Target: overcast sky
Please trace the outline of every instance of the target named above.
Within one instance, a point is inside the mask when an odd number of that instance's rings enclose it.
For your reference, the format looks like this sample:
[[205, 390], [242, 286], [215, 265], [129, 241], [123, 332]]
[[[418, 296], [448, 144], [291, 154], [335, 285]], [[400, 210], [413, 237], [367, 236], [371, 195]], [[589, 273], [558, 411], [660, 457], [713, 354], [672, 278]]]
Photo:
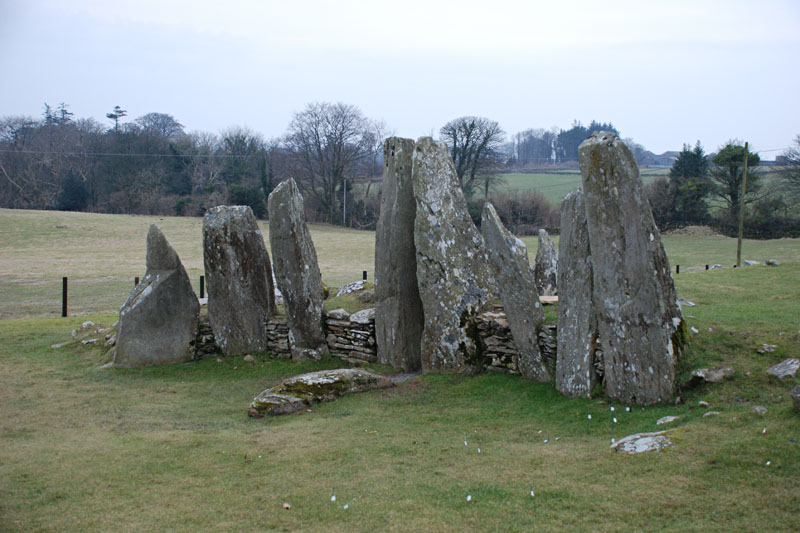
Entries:
[[230, 126], [246, 126], [269, 137], [283, 135], [293, 115], [314, 100], [355, 104], [370, 118], [385, 120], [395, 134], [412, 138], [437, 132], [444, 123], [462, 115], [479, 115], [498, 121], [509, 135], [528, 128], [569, 128], [573, 120], [612, 122], [622, 134], [658, 153], [700, 140], [709, 153], [732, 137], [747, 140], [769, 160], [800, 135], [800, 1], [687, 1], [607, 0], [603, 1], [415, 0], [400, 1], [206, 0], [0, 0], [0, 116], [25, 114], [40, 118], [44, 102], [55, 105], [65, 101], [77, 117], [92, 117], [111, 126], [105, 115], [117, 104], [128, 111], [130, 120], [150, 112], [170, 113], [189, 130], [219, 131]]

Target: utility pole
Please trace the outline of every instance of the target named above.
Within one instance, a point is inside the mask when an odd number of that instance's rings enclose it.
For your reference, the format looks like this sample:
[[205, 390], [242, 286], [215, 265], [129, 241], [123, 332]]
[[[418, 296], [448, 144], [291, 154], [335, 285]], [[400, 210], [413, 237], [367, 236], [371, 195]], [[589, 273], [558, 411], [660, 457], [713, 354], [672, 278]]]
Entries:
[[737, 267], [742, 267], [741, 254], [743, 235], [745, 201], [747, 179], [749, 147], [748, 142], [745, 142], [744, 149], [744, 157], [743, 180], [742, 186], [739, 219], [739, 225], [737, 249]]

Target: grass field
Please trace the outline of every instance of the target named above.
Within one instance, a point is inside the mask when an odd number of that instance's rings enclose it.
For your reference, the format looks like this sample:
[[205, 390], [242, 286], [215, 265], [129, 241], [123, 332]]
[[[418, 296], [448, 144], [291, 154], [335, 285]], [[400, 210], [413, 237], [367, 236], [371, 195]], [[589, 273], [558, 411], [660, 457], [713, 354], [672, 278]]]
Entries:
[[[253, 420], [245, 414], [252, 396], [286, 376], [339, 365], [337, 360], [298, 364], [260, 354], [254, 364], [239, 357], [139, 370], [99, 369], [107, 359], [104, 350], [71, 342], [70, 331], [89, 318], [109, 325], [135, 276], [144, 274], [144, 240], [151, 218], [0, 210], [0, 286], [3, 316], [0, 332], [0, 531], [172, 530], [347, 531], [797, 531], [800, 494], [800, 417], [792, 411], [789, 391], [800, 379], [776, 380], [763, 370], [800, 350], [800, 239], [744, 243], [745, 258], [781, 260], [782, 266], [685, 272], [675, 277], [680, 296], [698, 304], [684, 310], [687, 321], [699, 330], [681, 361], [682, 378], [698, 366], [731, 366], [737, 374], [729, 382], [684, 392], [682, 405], [627, 409], [600, 397], [590, 401], [560, 397], [550, 384], [534, 384], [509, 375], [424, 375], [390, 390], [353, 395], [294, 416]], [[312, 227], [324, 277], [348, 282], [371, 268], [374, 233]], [[667, 236], [664, 241], [672, 261], [688, 266], [735, 261], [735, 240], [720, 237]], [[676, 446], [664, 452], [625, 456], [609, 451], [610, 438], [663, 428], [654, 422], [665, 415], [680, 415], [670, 434]], [[199, 219], [166, 218], [158, 222], [195, 277], [202, 271]], [[61, 271], [87, 281], [86, 301], [75, 303], [85, 316], [64, 319], [32, 316], [50, 315], [47, 285], [55, 281], [57, 310]], [[708, 401], [719, 415], [707, 417], [697, 401]], [[120, 284], [118, 291], [96, 289], [109, 278]], [[756, 353], [762, 342], [778, 345], [774, 352]], [[755, 414], [754, 405], [767, 407], [767, 414]], [[619, 421], [611, 422], [611, 404]]]
[[[496, 191], [514, 193], [535, 190], [541, 193], [552, 204], [556, 207], [560, 205], [564, 197], [571, 191], [581, 187], [581, 175], [579, 170], [572, 171], [556, 171], [544, 173], [502, 173], [503, 183], [497, 186]], [[659, 176], [664, 175], [668, 172], [662, 169], [641, 169], [641, 176], [644, 183], [649, 183]]]

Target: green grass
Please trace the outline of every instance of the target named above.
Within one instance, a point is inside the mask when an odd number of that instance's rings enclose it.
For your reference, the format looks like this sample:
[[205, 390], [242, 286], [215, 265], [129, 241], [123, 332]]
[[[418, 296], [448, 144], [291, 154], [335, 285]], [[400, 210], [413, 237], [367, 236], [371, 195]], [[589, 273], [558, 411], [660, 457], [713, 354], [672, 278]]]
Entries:
[[[564, 197], [571, 191], [581, 187], [581, 173], [577, 170], [572, 171], [559, 171], [536, 173], [502, 173], [503, 183], [497, 187], [496, 192], [518, 193], [533, 190], [540, 192], [553, 206], [559, 206]], [[643, 181], [646, 185], [660, 175], [664, 175], [665, 171], [661, 169], [644, 169], [640, 171]]]
[[[626, 409], [615, 404], [618, 424], [612, 424], [608, 401], [561, 398], [550, 384], [533, 384], [511, 375], [424, 375], [389, 390], [352, 395], [296, 415], [255, 420], [245, 414], [253, 396], [288, 375], [337, 366], [338, 360], [299, 364], [257, 353], [257, 363], [245, 363], [241, 357], [138, 370], [99, 369], [108, 357], [101, 347], [83, 347], [69, 333], [88, 318], [107, 324], [117, 320], [113, 313], [66, 318], [13, 318], [0, 321], [0, 531], [84, 530], [523, 531], [591, 530], [796, 531], [800, 494], [800, 442], [800, 417], [792, 411], [789, 391], [800, 379], [776, 380], [763, 370], [800, 350], [800, 239], [763, 242], [745, 241], [745, 257], [780, 259], [781, 267], [686, 271], [675, 277], [680, 295], [698, 305], [684, 309], [689, 324], [699, 329], [681, 363], [682, 376], [701, 366], [730, 366], [737, 372], [730, 382], [683, 392], [683, 405]], [[15, 273], [23, 286], [39, 280], [31, 256], [44, 258], [63, 239], [52, 223], [58, 220], [79, 228], [74, 246], [50, 262], [54, 268], [73, 263], [101, 278], [108, 266], [131, 260], [143, 270], [144, 249], [131, 251], [145, 235], [150, 218], [42, 213], [43, 223], [34, 217], [14, 227], [25, 238], [3, 233], [3, 288], [9, 250], [33, 272]], [[373, 234], [318, 227], [315, 232], [323, 272], [368, 252]], [[630, 456], [610, 452], [610, 438], [663, 428], [654, 422], [665, 415], [681, 415], [670, 434], [676, 446], [664, 452]], [[724, 237], [665, 237], [668, 254], [686, 265], [702, 265], [721, 255], [735, 256], [735, 241]], [[199, 219], [164, 219], [162, 228], [183, 257], [199, 238]], [[705, 418], [697, 401], [708, 400], [719, 415]], [[758, 354], [755, 350], [764, 342], [779, 345], [774, 353]], [[753, 412], [754, 405], [768, 407], [765, 416]], [[96, 248], [87, 234], [107, 241]], [[1, 218], [31, 212], [0, 212]], [[361, 266], [346, 280], [359, 279]], [[336, 506], [328, 501], [335, 488]]]

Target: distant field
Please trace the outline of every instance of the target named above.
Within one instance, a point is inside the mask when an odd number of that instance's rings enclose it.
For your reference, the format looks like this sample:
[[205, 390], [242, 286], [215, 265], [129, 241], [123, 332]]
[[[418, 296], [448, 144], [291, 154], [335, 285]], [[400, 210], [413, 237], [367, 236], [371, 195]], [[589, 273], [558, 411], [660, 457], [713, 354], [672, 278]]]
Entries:
[[[538, 173], [512, 173], [500, 174], [505, 181], [496, 188], [496, 192], [507, 192], [512, 193], [536, 190], [545, 196], [554, 206], [558, 206], [566, 195], [573, 190], [581, 187], [581, 173], [577, 170], [572, 171], [559, 171]], [[657, 177], [668, 173], [667, 169], [641, 169], [640, 174], [645, 184], [652, 182]]]

